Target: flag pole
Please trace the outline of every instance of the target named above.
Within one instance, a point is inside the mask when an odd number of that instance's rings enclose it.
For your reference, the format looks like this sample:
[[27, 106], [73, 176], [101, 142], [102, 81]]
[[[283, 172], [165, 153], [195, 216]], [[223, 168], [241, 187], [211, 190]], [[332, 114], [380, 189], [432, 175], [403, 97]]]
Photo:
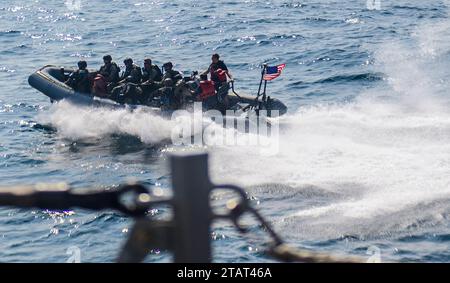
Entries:
[[262, 100], [264, 103], [266, 100], [266, 92], [267, 84], [267, 80], [265, 80], [264, 83], [263, 97]]
[[257, 99], [260, 95], [261, 89], [264, 76], [265, 73], [267, 68], [267, 63], [264, 63], [263, 65], [263, 69], [262, 69], [260, 82], [257, 95]]

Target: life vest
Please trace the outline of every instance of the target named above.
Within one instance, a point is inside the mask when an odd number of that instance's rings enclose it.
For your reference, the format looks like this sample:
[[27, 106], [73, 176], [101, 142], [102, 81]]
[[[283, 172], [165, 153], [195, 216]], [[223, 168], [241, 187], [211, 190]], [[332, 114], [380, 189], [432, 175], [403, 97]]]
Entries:
[[99, 97], [106, 97], [107, 95], [107, 83], [105, 77], [100, 74], [99, 74], [94, 78], [93, 91], [94, 95], [98, 96]]
[[210, 66], [210, 70], [211, 80], [218, 82], [226, 82], [227, 80], [226, 72], [227, 74], [227, 72], [225, 64], [224, 65], [223, 61], [219, 61], [219, 62], [215, 64], [213, 62]]
[[200, 84], [201, 91], [200, 96], [199, 96], [201, 100], [204, 100], [210, 97], [215, 95], [215, 89], [214, 82], [212, 81], [206, 80], [208, 81], [201, 81]]
[[221, 82], [225, 82], [227, 81], [226, 72], [226, 71], [219, 68], [215, 72], [219, 81]]

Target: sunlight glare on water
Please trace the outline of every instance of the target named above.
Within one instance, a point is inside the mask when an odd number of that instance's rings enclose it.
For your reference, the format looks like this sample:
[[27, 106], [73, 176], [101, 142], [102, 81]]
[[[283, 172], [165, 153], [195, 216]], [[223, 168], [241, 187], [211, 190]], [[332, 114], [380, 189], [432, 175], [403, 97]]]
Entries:
[[[119, 64], [128, 56], [141, 65], [144, 57], [152, 57], [156, 64], [173, 61], [176, 69], [187, 73], [207, 68], [212, 53], [219, 52], [235, 76], [238, 92], [254, 94], [257, 90], [261, 63], [287, 64], [281, 77], [269, 83], [268, 91], [289, 106], [288, 114], [280, 118], [279, 153], [270, 157], [261, 155], [258, 146], [209, 146], [212, 179], [217, 183], [230, 182], [245, 186], [254, 205], [267, 217], [289, 242], [296, 246], [365, 256], [369, 246], [380, 247], [382, 260], [405, 261], [448, 261], [450, 178], [450, 98], [448, 94], [450, 25], [448, 1], [383, 1], [379, 9], [368, 9], [366, 1], [228, 1], [213, 3], [202, 1], [111, 1], [110, 5], [102, 5], [100, 1], [34, 1], [14, 0], [0, 3], [0, 117], [2, 138], [0, 142], [0, 179], [3, 185], [49, 181], [68, 181], [72, 186], [113, 188], [131, 178], [170, 191], [170, 175], [167, 168], [167, 153], [192, 149], [168, 144], [173, 123], [145, 111], [128, 112], [124, 110], [89, 109], [64, 103], [51, 105], [46, 97], [27, 85], [27, 76], [46, 64], [73, 67], [80, 58], [87, 60], [90, 68], [99, 68], [103, 55], [110, 53]], [[67, 248], [79, 246], [83, 261], [113, 261], [131, 226], [131, 220], [113, 212], [96, 213], [80, 210], [58, 215], [48, 211], [0, 208], [0, 259], [9, 262], [65, 262]], [[236, 262], [271, 260], [251, 247], [260, 247], [263, 241], [261, 232], [243, 239], [232, 226], [225, 223], [214, 227], [215, 261]], [[166, 253], [155, 253], [148, 257], [148, 261], [165, 262], [171, 259]], [[257, 225], [250, 222], [251, 230], [258, 231]], [[246, 133], [237, 133], [244, 140]]]

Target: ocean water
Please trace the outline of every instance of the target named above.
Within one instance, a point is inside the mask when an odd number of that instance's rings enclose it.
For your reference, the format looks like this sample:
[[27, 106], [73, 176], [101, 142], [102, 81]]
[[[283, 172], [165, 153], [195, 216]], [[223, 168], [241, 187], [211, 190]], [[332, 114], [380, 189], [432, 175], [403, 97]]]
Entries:
[[[382, 261], [446, 262], [450, 260], [450, 114], [449, 79], [450, 67], [450, 1], [379, 1], [379, 6], [361, 0], [355, 1], [189, 1], [13, 0], [0, 2], [0, 186], [66, 181], [73, 187], [113, 188], [131, 179], [161, 188], [170, 194], [170, 173], [167, 166], [167, 156], [174, 151], [190, 151], [190, 147], [175, 147], [166, 141], [174, 124], [142, 112], [130, 113], [122, 110], [86, 109], [65, 103], [51, 105], [48, 99], [27, 84], [28, 75], [44, 65], [73, 66], [82, 58], [88, 61], [89, 68], [99, 68], [104, 54], [111, 54], [119, 64], [128, 56], [141, 65], [144, 57], [151, 57], [158, 64], [171, 60], [177, 69], [187, 73], [207, 68], [212, 53], [219, 52], [234, 76], [239, 91], [254, 94], [257, 90], [261, 63], [287, 63], [282, 76], [269, 84], [268, 91], [289, 106], [289, 113], [280, 119], [280, 151], [272, 157], [262, 156], [258, 147], [232, 146], [209, 146], [212, 180], [217, 183], [233, 183], [245, 187], [252, 202], [287, 242], [294, 246], [345, 255], [350, 254], [369, 258], [376, 251]], [[83, 210], [62, 212], [0, 208], [0, 262], [66, 262], [70, 257], [70, 247], [79, 247], [82, 262], [109, 262], [114, 260], [132, 225], [132, 220], [112, 211], [94, 212]], [[274, 260], [263, 253], [267, 238], [256, 223], [247, 220], [251, 233], [242, 236], [227, 222], [216, 224], [213, 229], [214, 260], [218, 262], [265, 262]], [[146, 260], [150, 262], [168, 262], [172, 256], [164, 252], [153, 252]], [[161, 216], [168, 212], [159, 210]]]

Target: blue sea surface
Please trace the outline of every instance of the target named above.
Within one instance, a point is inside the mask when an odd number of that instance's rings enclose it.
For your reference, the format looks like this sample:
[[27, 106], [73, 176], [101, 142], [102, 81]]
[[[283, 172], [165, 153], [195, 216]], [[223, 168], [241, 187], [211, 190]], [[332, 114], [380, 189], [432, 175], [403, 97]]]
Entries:
[[[233, 146], [206, 146], [210, 155], [212, 180], [217, 183], [234, 183], [245, 187], [251, 201], [272, 224], [285, 240], [293, 246], [344, 255], [357, 255], [368, 259], [378, 255], [381, 261], [449, 262], [450, 258], [450, 98], [448, 94], [450, 67], [450, 1], [380, 1], [380, 7], [371, 5], [372, 1], [281, 1], [193, 1], [13, 0], [0, 2], [0, 186], [25, 184], [66, 182], [76, 188], [114, 188], [130, 180], [136, 180], [170, 193], [170, 174], [167, 164], [169, 153], [180, 150], [189, 151], [190, 147], [176, 147], [166, 142], [173, 124], [154, 116], [121, 110], [89, 109], [64, 103], [52, 105], [47, 97], [28, 85], [27, 77], [43, 65], [74, 67], [80, 59], [86, 60], [90, 68], [99, 68], [104, 54], [111, 54], [119, 65], [128, 56], [141, 66], [144, 58], [150, 57], [159, 65], [169, 60], [184, 74], [208, 68], [211, 54], [219, 53], [235, 78], [238, 92], [256, 94], [262, 64], [287, 64], [281, 76], [267, 85], [270, 95], [283, 101], [289, 108], [288, 114], [280, 119], [279, 152], [271, 157], [261, 155], [257, 147]], [[96, 212], [77, 209], [65, 212], [4, 208], [0, 209], [0, 262], [66, 262], [70, 257], [70, 247], [79, 247], [82, 262], [113, 262], [132, 227], [132, 220], [114, 211]], [[255, 222], [247, 219], [250, 233], [241, 236], [229, 222], [217, 222], [212, 231], [214, 262], [270, 262], [275, 261], [263, 252], [269, 239]], [[168, 262], [173, 258], [166, 252], [152, 251], [146, 260], [150, 262]], [[163, 217], [168, 212], [162, 209], [155, 212]], [[239, 133], [239, 138], [246, 139], [246, 133]]]

